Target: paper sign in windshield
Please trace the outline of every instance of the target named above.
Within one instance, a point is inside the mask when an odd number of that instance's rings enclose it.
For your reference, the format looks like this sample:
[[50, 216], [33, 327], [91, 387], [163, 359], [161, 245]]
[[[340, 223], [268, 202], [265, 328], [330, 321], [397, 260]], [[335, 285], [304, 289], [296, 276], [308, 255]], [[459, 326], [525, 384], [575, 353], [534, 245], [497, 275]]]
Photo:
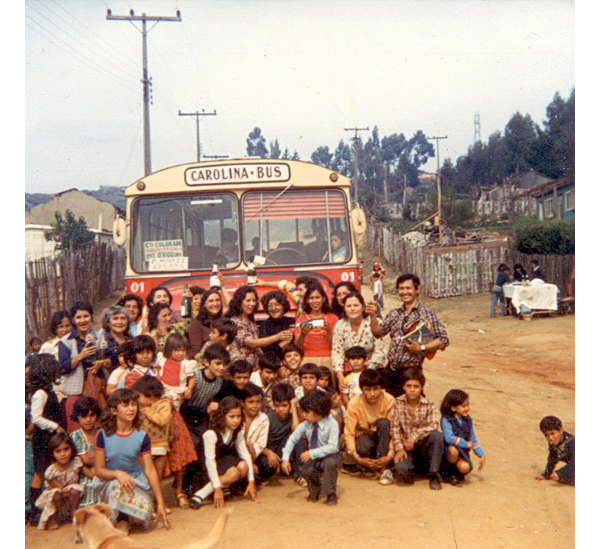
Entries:
[[188, 268], [188, 257], [183, 255], [183, 244], [181, 239], [177, 240], [148, 241], [144, 242], [144, 260], [148, 262], [148, 269], [151, 271], [176, 270], [183, 270]]

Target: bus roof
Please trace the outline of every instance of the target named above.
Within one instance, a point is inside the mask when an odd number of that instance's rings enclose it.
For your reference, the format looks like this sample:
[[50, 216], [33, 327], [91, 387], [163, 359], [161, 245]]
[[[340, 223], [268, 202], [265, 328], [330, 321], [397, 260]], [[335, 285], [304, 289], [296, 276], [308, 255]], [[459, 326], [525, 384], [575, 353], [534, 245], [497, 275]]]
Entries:
[[211, 191], [222, 191], [230, 187], [235, 190], [266, 189], [279, 189], [287, 186], [296, 188], [307, 187], [350, 187], [351, 179], [330, 169], [310, 162], [279, 159], [266, 159], [255, 157], [215, 160], [182, 164], [159, 170], [140, 179], [127, 187], [125, 191], [126, 197], [164, 193]]

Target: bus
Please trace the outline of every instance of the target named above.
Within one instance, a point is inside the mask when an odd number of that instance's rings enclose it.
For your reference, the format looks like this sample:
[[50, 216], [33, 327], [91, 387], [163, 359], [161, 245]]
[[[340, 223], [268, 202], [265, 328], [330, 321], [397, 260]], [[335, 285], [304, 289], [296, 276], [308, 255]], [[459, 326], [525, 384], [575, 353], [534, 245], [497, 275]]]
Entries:
[[[350, 179], [328, 168], [307, 162], [279, 159], [241, 158], [183, 164], [156, 171], [131, 184], [126, 190], [126, 219], [120, 218], [115, 221], [114, 236], [116, 243], [127, 246], [126, 291], [144, 298], [156, 286], [166, 287], [173, 296], [172, 309], [179, 306], [185, 285], [208, 289], [211, 272], [216, 263], [223, 276], [223, 287], [231, 293], [247, 282], [249, 263], [257, 264], [258, 279], [275, 282], [285, 279], [292, 282], [302, 274], [318, 279], [331, 297], [333, 288], [340, 281], [350, 281], [360, 289], [361, 266], [357, 251], [357, 239], [363, 238], [366, 227], [363, 211], [351, 204]], [[260, 296], [274, 288], [255, 286]]]

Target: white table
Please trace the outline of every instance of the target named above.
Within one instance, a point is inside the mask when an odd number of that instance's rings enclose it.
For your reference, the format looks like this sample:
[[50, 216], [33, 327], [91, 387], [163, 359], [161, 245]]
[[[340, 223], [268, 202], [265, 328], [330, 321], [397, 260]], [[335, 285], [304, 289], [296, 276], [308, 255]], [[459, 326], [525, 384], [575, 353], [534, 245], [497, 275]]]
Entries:
[[531, 284], [513, 284], [505, 284], [503, 287], [505, 297], [510, 298], [516, 310], [519, 312], [522, 304], [533, 310], [539, 310], [558, 311], [558, 296], [559, 290], [556, 285], [547, 283]]

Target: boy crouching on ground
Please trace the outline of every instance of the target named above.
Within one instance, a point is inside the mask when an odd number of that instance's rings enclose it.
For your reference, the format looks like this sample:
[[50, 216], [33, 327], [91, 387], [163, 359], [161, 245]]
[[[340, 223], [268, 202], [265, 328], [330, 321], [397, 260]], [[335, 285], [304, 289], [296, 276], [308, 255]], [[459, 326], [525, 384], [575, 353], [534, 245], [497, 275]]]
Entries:
[[309, 491], [308, 502], [316, 502], [321, 494], [327, 497], [325, 503], [329, 505], [337, 505], [336, 487], [338, 472], [342, 459], [338, 448], [339, 430], [337, 421], [329, 416], [331, 409], [331, 401], [329, 395], [323, 391], [314, 390], [301, 399], [299, 404], [305, 419], [290, 436], [283, 450], [282, 455], [281, 470], [288, 475], [292, 473], [292, 467], [290, 460], [290, 456], [295, 446], [301, 439], [304, 434], [309, 442], [308, 447], [300, 456], [302, 473], [307, 482]]
[[395, 399], [383, 390], [384, 381], [379, 370], [367, 369], [360, 374], [359, 382], [362, 393], [357, 395], [350, 400], [344, 432], [347, 452], [353, 456], [358, 465], [377, 473], [381, 473], [380, 482], [383, 486], [393, 484], [393, 475], [389, 466], [394, 456], [394, 448], [391, 442], [390, 427], [390, 416]]
[[[553, 480], [560, 483], [575, 486], [575, 437], [564, 430], [560, 419], [554, 416], [545, 416], [540, 423], [540, 429], [548, 442], [549, 450], [549, 454], [546, 468], [543, 474], [535, 477], [536, 480]], [[564, 461], [566, 465], [554, 472], [554, 470], [559, 461]]]

